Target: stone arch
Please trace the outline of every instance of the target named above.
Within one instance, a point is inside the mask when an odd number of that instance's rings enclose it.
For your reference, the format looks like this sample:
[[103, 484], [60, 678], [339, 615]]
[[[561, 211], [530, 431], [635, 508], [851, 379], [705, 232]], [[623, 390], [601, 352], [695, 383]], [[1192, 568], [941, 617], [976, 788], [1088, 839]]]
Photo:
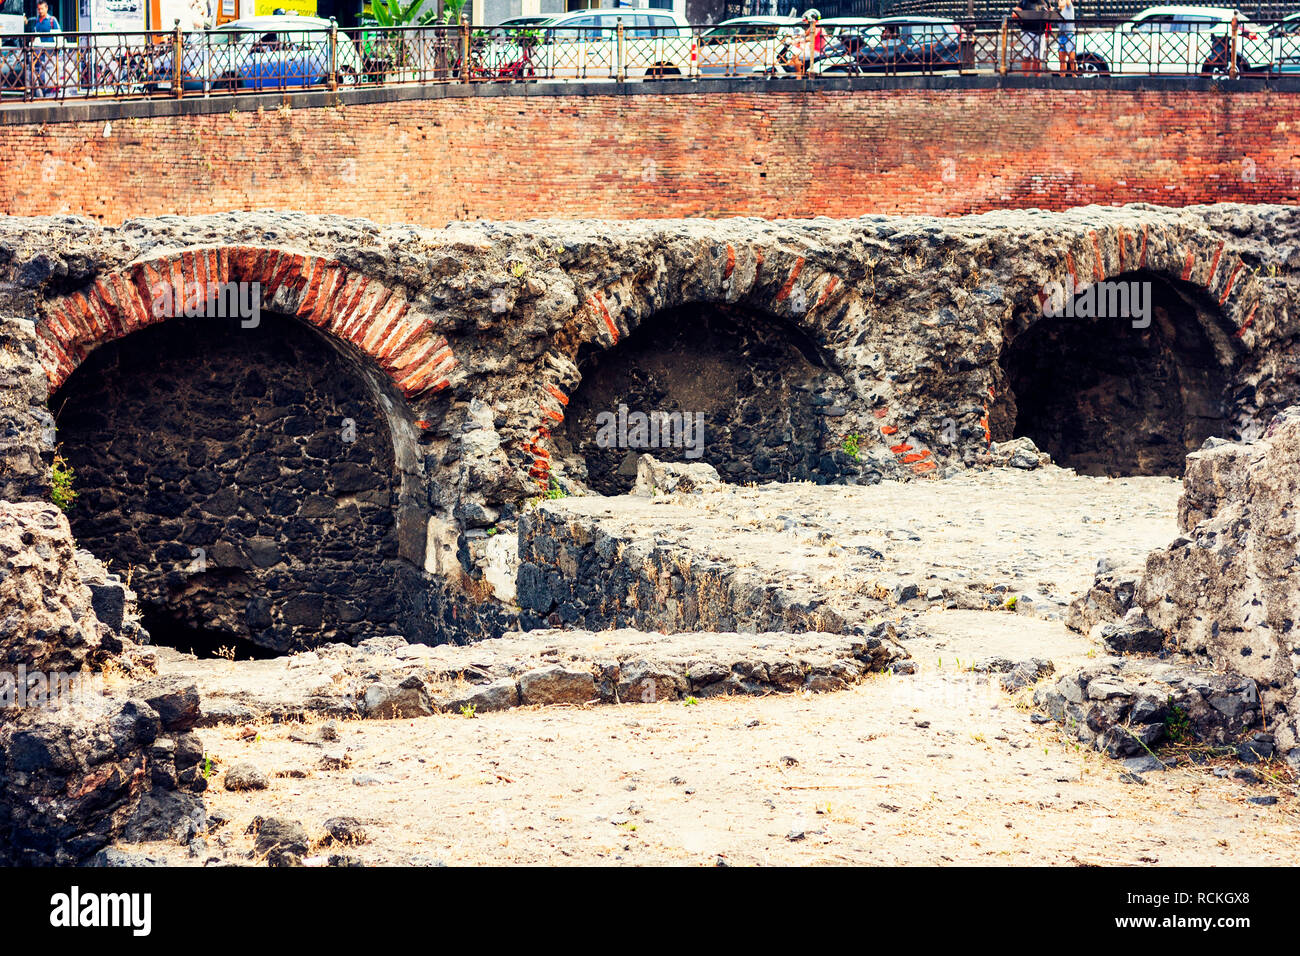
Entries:
[[[259, 311], [305, 328], [337, 356], [360, 379], [383, 420], [382, 430], [390, 443], [395, 495], [390, 507], [403, 574], [403, 598], [412, 611], [402, 629], [411, 640], [437, 639], [416, 610], [423, 587], [417, 579], [428, 568], [427, 533], [431, 512], [426, 485], [423, 446], [445, 410], [445, 399], [460, 370], [447, 340], [427, 315], [395, 287], [328, 258], [287, 249], [225, 246], [184, 249], [143, 259], [97, 277], [88, 287], [48, 300], [35, 325], [37, 353], [53, 395], [98, 348], [168, 322], [189, 321], [173, 307], [178, 303], [206, 302], [209, 292], [239, 283], [254, 284]], [[161, 299], [173, 308], [156, 308]]]
[[[673, 260], [686, 266], [653, 269], [622, 277], [600, 288], [584, 290], [580, 306], [557, 341], [561, 344], [538, 365], [535, 420], [522, 445], [529, 477], [541, 487], [548, 486], [557, 431], [563, 430], [570, 410], [570, 401], [582, 380], [582, 365], [591, 358], [615, 350], [659, 316], [690, 310], [718, 309], [750, 314], [767, 323], [786, 326], [802, 339], [802, 350], [814, 363], [840, 379], [839, 401], [847, 400], [850, 390], [843, 380], [851, 364], [827, 330], [843, 318], [853, 297], [839, 276], [821, 267], [811, 251], [709, 239], [691, 249], [694, 254], [678, 251]], [[832, 471], [851, 475], [858, 469], [842, 454]]]
[[[1234, 432], [1231, 383], [1245, 346], [1240, 341], [1258, 300], [1256, 291], [1240, 280], [1246, 268], [1240, 259], [1226, 266], [1223, 243], [1198, 247], [1163, 236], [1156, 250], [1147, 229], [1128, 231], [1119, 225], [1104, 236], [1089, 230], [1085, 247], [1066, 250], [1061, 285], [1037, 289], [1005, 322], [987, 417], [988, 436], [994, 441], [1027, 435], [1061, 464], [1092, 474], [1182, 474], [1184, 457], [1209, 436], [1228, 436]], [[1111, 314], [1117, 301], [1144, 314]], [[1244, 318], [1233, 318], [1246, 301], [1251, 303]]]
[[255, 284], [260, 308], [300, 318], [371, 360], [407, 399], [446, 388], [457, 362], [445, 337], [399, 290], [327, 257], [286, 249], [237, 246], [188, 248], [137, 261], [97, 278], [88, 288], [49, 300], [36, 324], [39, 357], [54, 392], [95, 347], [177, 315], [177, 304], [205, 301], [235, 283]]

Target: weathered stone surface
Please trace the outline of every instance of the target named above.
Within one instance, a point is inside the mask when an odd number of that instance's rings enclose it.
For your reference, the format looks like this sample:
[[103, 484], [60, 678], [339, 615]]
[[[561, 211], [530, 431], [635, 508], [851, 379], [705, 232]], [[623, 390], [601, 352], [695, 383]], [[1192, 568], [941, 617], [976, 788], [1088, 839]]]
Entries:
[[[195, 770], [203, 745], [191, 734], [163, 737], [164, 732], [186, 730], [198, 709], [193, 687], [152, 697], [166, 718], [139, 696], [114, 695], [97, 672], [111, 662], [115, 671], [143, 677], [153, 666], [152, 656], [129, 642], [141, 636], [131, 592], [110, 577], [101, 563], [74, 548], [66, 517], [51, 504], [0, 502], [0, 659], [5, 707], [0, 708], [0, 863], [30, 865], [82, 863], [112, 840], [191, 839], [204, 822], [202, 803], [194, 795], [207, 784]], [[112, 623], [111, 628], [96, 616], [97, 606]]]
[[94, 615], [92, 594], [79, 576], [71, 531], [66, 517], [53, 504], [0, 502], [0, 668], [12, 674], [19, 663], [29, 671], [76, 672], [108, 658], [113, 637]]
[[1167, 548], [1149, 556], [1136, 598], [1155, 626], [1167, 633], [1169, 646], [1186, 654], [1204, 656], [1220, 668], [1258, 685], [1267, 727], [1276, 737], [1278, 750], [1300, 765], [1300, 684], [1295, 676], [1300, 665], [1300, 644], [1294, 622], [1300, 619], [1300, 527], [1296, 503], [1300, 496], [1300, 411], [1297, 407], [1277, 417], [1259, 440], [1242, 444], [1215, 444], [1189, 457], [1180, 514], [1181, 535]]
[[1055, 666], [1050, 660], [1039, 658], [1017, 661], [999, 657], [980, 661], [972, 666], [972, 670], [977, 673], [997, 673], [1000, 686], [1009, 693], [1015, 693], [1034, 684], [1055, 672]]
[[1160, 651], [1164, 644], [1165, 634], [1161, 629], [1154, 627], [1143, 615], [1130, 620], [1102, 625], [1100, 635], [1101, 641], [1109, 652], [1115, 654], [1151, 654]]
[[0, 501], [40, 500], [48, 496], [51, 481], [50, 462], [54, 454], [55, 436], [54, 420], [47, 407], [49, 383], [39, 360], [39, 344], [34, 323], [28, 319], [12, 318], [6, 309], [0, 307]]
[[306, 855], [310, 847], [310, 841], [305, 827], [298, 821], [276, 817], [260, 819], [254, 843], [254, 852], [265, 859], [268, 866], [277, 867], [302, 865], [302, 857]]
[[224, 788], [231, 791], [260, 790], [266, 789], [269, 785], [269, 780], [266, 774], [254, 764], [246, 761], [242, 761], [231, 765], [226, 771], [223, 780]]
[[450, 711], [457, 712], [464, 708], [472, 708], [475, 713], [509, 709], [520, 704], [519, 682], [511, 677], [480, 685], [472, 685], [461, 694], [456, 694], [438, 701], [439, 706]]
[[1177, 659], [1166, 663], [1138, 657], [1109, 659], [1064, 675], [1053, 685], [1037, 689], [1033, 701], [1080, 739], [1116, 758], [1142, 755], [1171, 739], [1218, 745], [1232, 744], [1244, 734], [1260, 728], [1260, 700], [1256, 682], [1246, 677], [1220, 673]]
[[[292, 658], [245, 661], [235, 665], [159, 649], [159, 683], [199, 687], [202, 726], [269, 719], [296, 720], [309, 716], [385, 717], [389, 711], [366, 709], [366, 695], [396, 692], [402, 716], [411, 717], [434, 711], [458, 713], [471, 704], [477, 714], [528, 704], [643, 703], [692, 695], [838, 690], [858, 682], [867, 674], [892, 669], [908, 672], [910, 663], [893, 624], [883, 623], [870, 635], [693, 632], [663, 635], [626, 629], [599, 632], [546, 630], [513, 634], [467, 646], [407, 645], [394, 638], [371, 639], [356, 647], [334, 644], [300, 656], [306, 663], [291, 667]], [[178, 767], [185, 749], [179, 742], [176, 749]], [[327, 732], [318, 739], [328, 743], [338, 736]]]
[[423, 681], [414, 674], [397, 682], [380, 682], [373, 684], [365, 690], [361, 705], [361, 711], [364, 716], [377, 719], [394, 719], [425, 716], [432, 713], [428, 691]]
[[1090, 588], [1071, 603], [1065, 621], [1067, 627], [1084, 634], [1090, 634], [1096, 625], [1122, 618], [1132, 606], [1141, 572], [1139, 568], [1125, 569], [1115, 569], [1105, 562], [1104, 570], [1099, 569]]
[[520, 701], [526, 705], [569, 704], [585, 704], [597, 699], [594, 676], [588, 671], [568, 668], [556, 665], [532, 670], [519, 676]]
[[363, 822], [355, 817], [341, 816], [325, 820], [323, 824], [325, 835], [322, 842], [326, 844], [356, 845], [368, 842], [368, 836]]
[[[888, 482], [855, 487], [773, 483], [756, 487], [710, 486], [708, 493], [665, 496], [578, 497], [544, 502], [522, 514], [517, 598], [526, 626], [636, 627], [648, 630], [769, 630], [868, 633], [879, 618], [921, 613], [931, 602], [922, 589], [945, 608], [1003, 610], [1014, 597], [1017, 613], [1056, 618], [1092, 578], [1099, 550], [1113, 549], [1134, 563], [1172, 533], [1177, 484], [1169, 479], [1128, 479], [1102, 485], [1051, 465], [1031, 470], [1006, 469], [962, 475], [935, 482]], [[1128, 522], [1125, 540], [1116, 542], [1109, 526], [1087, 520], [1094, 514], [1140, 507], [1143, 515]], [[1040, 569], [1047, 555], [1056, 569], [1046, 583]]]
[[[0, 863], [7, 865], [67, 865], [82, 862], [122, 834], [134, 820], [136, 833], [151, 812], [140, 809], [140, 799], [158, 784], [151, 782], [149, 752], [162, 729], [157, 714], [142, 701], [91, 697], [51, 710], [28, 708], [0, 726]], [[158, 823], [169, 831], [170, 816]], [[158, 795], [155, 802], [169, 799]]]
[[684, 463], [678, 462], [662, 462], [649, 455], [640, 455], [637, 464], [636, 481], [632, 493], [649, 498], [657, 494], [693, 493], [703, 491], [712, 486], [720, 486], [722, 482], [716, 469], [710, 464], [699, 462]]

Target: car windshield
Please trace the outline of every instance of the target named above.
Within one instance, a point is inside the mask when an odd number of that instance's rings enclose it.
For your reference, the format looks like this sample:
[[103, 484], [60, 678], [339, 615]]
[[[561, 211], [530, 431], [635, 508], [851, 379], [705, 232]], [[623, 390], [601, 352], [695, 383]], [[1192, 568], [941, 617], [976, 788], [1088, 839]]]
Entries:
[[705, 39], [722, 38], [736, 36], [774, 36], [778, 31], [780, 25], [767, 23], [743, 23], [723, 25], [715, 27], [704, 34]]
[[901, 40], [910, 41], [923, 41], [943, 38], [951, 28], [945, 24], [888, 23], [869, 28], [861, 32], [866, 43], [897, 42]]

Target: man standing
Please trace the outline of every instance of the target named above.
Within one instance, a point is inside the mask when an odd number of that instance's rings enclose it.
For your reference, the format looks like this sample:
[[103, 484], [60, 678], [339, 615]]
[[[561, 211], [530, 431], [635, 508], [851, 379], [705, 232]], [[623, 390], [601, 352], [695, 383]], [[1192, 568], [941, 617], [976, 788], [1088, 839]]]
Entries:
[[50, 14], [47, 0], [38, 0], [36, 11], [36, 16], [31, 22], [31, 33], [46, 33], [61, 32], [61, 27], [57, 18]]
[[[49, 55], [43, 52], [33, 55], [31, 62], [32, 66], [34, 95], [38, 97], [53, 96], [57, 95], [57, 86], [55, 82], [55, 63]], [[50, 14], [48, 0], [38, 0], [36, 17], [30, 21], [30, 32], [37, 34], [51, 34], [61, 32], [61, 27], [58, 20]], [[34, 45], [46, 46], [53, 45], [52, 39], [34, 41]]]
[[1058, 7], [1060, 18], [1058, 45], [1060, 71], [1062, 75], [1077, 73], [1077, 64], [1075, 34], [1075, 8], [1072, 0], [1058, 0]]

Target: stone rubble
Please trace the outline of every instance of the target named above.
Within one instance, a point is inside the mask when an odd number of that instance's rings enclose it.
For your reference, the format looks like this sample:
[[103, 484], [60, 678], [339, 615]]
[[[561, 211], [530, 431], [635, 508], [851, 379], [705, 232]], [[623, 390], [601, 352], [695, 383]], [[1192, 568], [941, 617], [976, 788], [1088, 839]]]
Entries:
[[1300, 638], [1294, 623], [1300, 619], [1300, 509], [1300, 406], [1278, 414], [1258, 440], [1239, 443], [1211, 442], [1202, 450], [1189, 456], [1179, 512], [1180, 534], [1167, 548], [1151, 553], [1134, 597], [1154, 625], [1167, 635], [1167, 647], [1258, 684], [1265, 723], [1276, 738], [1279, 752], [1300, 767]]
[[[355, 647], [339, 644], [288, 657], [237, 662], [200, 658], [159, 647], [157, 654], [159, 676], [148, 683], [155, 690], [172, 687], [177, 695], [196, 690], [198, 726], [294, 720], [309, 716], [332, 718], [407, 719], [439, 712], [487, 712], [521, 706], [636, 703], [719, 695], [838, 690], [884, 670], [906, 673], [913, 668], [892, 627], [881, 627], [878, 634], [859, 637], [817, 633], [717, 633], [654, 634], [628, 629], [606, 631], [554, 630], [520, 632], [466, 646], [409, 644], [400, 637], [370, 639]], [[244, 786], [245, 769], [230, 768], [225, 784]]]
[[[193, 732], [198, 698], [192, 688], [180, 687], [122, 697], [108, 684], [112, 673], [146, 677], [153, 656], [137, 652], [133, 640], [144, 637], [130, 590], [90, 555], [76, 550], [66, 516], [55, 506], [38, 502], [0, 503], [0, 671], [15, 682], [6, 686], [10, 706], [0, 706], [0, 865], [66, 865], [84, 862], [115, 839], [191, 841], [205, 826], [201, 793], [206, 787], [203, 744]], [[29, 683], [26, 698], [18, 697], [17, 677], [38, 675], [43, 683]]]

